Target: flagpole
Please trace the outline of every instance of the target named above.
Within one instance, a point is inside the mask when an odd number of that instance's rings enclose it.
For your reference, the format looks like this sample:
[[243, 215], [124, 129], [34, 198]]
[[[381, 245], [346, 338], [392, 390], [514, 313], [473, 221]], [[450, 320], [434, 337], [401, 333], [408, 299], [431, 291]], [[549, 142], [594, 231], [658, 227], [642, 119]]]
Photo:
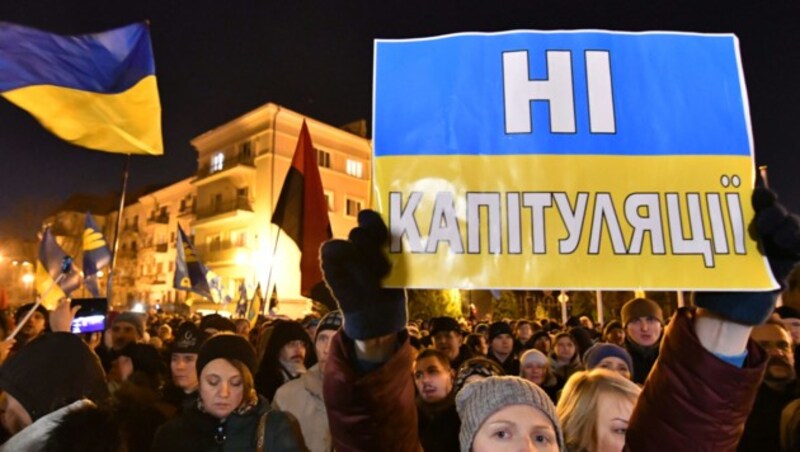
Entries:
[[[276, 254], [277, 250], [277, 246], [281, 232], [281, 228], [277, 227], [278, 231], [277, 232], [272, 254], [270, 261], [269, 271], [268, 276], [267, 282], [266, 293], [270, 294], [271, 292], [269, 290], [272, 281], [272, 277], [275, 259]], [[263, 312], [263, 302], [261, 309]]]
[[127, 184], [128, 183], [131, 154], [127, 154], [124, 166], [122, 182], [120, 202], [119, 204], [118, 215], [116, 219], [115, 232], [113, 244], [111, 252], [111, 261], [109, 265], [106, 295], [109, 305], [113, 305], [112, 296], [112, 281], [116, 266], [116, 262], [119, 240], [121, 232], [121, 216], [122, 218], [125, 203]]

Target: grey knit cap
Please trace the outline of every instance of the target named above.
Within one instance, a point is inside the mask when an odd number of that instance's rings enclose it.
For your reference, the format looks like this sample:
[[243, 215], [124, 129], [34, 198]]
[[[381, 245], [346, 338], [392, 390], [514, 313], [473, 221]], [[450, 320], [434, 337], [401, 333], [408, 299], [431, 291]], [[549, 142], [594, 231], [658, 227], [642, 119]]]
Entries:
[[559, 450], [564, 451], [563, 433], [553, 404], [549, 396], [540, 388], [534, 384], [522, 378], [511, 376], [491, 377], [468, 384], [459, 392], [456, 398], [456, 408], [461, 421], [461, 427], [459, 437], [462, 452], [469, 452], [480, 426], [494, 413], [505, 407], [515, 405], [529, 405], [541, 411], [550, 419], [556, 433]]

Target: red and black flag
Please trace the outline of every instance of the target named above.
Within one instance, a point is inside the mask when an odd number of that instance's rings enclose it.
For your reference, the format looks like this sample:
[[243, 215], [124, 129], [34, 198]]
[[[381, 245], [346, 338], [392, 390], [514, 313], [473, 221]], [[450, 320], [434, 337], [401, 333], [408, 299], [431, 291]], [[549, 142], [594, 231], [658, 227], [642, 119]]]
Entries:
[[292, 162], [284, 183], [271, 221], [283, 230], [297, 245], [301, 253], [301, 294], [308, 297], [313, 286], [322, 280], [319, 258], [320, 245], [332, 237], [330, 222], [328, 215], [328, 205], [324, 196], [321, 179], [316, 159], [316, 155], [307, 126], [304, 119]]

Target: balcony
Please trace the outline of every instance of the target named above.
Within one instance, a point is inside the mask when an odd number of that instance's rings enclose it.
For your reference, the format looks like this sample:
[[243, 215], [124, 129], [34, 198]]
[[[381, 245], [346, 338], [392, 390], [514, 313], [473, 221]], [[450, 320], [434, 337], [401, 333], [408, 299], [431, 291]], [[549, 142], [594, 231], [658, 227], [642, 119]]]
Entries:
[[128, 233], [138, 233], [139, 231], [138, 224], [134, 223], [135, 224], [130, 224], [124, 225], [123, 229], [123, 232]]
[[161, 243], [156, 245], [155, 246], [155, 251], [158, 253], [166, 253], [168, 250], [168, 243]]
[[148, 224], [161, 224], [165, 225], [169, 224], [169, 215], [155, 215], [148, 218], [147, 221]]
[[221, 221], [229, 221], [243, 219], [252, 219], [253, 215], [253, 209], [251, 200], [246, 198], [239, 198], [215, 204], [197, 210], [196, 216], [195, 227], [203, 226]]
[[221, 168], [216, 168], [212, 169], [210, 165], [201, 166], [198, 171], [194, 184], [201, 185], [209, 183], [219, 179], [239, 173], [255, 173], [255, 167], [253, 155], [246, 155], [240, 154], [235, 156], [226, 156], [223, 164]]
[[233, 242], [229, 240], [225, 240], [196, 246], [197, 254], [205, 264], [212, 263], [218, 265], [226, 263], [233, 263], [239, 265], [244, 263], [240, 261], [246, 256], [249, 256], [250, 249], [245, 242]]

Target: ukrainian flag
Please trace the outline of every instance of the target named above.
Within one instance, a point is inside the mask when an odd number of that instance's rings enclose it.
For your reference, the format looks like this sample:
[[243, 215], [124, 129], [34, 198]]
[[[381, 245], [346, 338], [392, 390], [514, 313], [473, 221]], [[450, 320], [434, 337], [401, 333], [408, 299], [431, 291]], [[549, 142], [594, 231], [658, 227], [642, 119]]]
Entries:
[[154, 60], [147, 25], [139, 23], [100, 33], [71, 36], [58, 35], [9, 23], [0, 23], [0, 95], [33, 115], [45, 128], [66, 141], [87, 148], [116, 153], [162, 155], [161, 110], [156, 80]]
[[[36, 267], [36, 275], [35, 279], [37, 291], [42, 298], [42, 305], [50, 309], [54, 309], [60, 299], [69, 296], [71, 292], [79, 287], [81, 283], [80, 274], [71, 267], [64, 269], [65, 258], [70, 258], [57, 243], [51, 233], [48, 227], [44, 233], [39, 251], [39, 260]], [[58, 277], [65, 272], [64, 276], [59, 282]]]

